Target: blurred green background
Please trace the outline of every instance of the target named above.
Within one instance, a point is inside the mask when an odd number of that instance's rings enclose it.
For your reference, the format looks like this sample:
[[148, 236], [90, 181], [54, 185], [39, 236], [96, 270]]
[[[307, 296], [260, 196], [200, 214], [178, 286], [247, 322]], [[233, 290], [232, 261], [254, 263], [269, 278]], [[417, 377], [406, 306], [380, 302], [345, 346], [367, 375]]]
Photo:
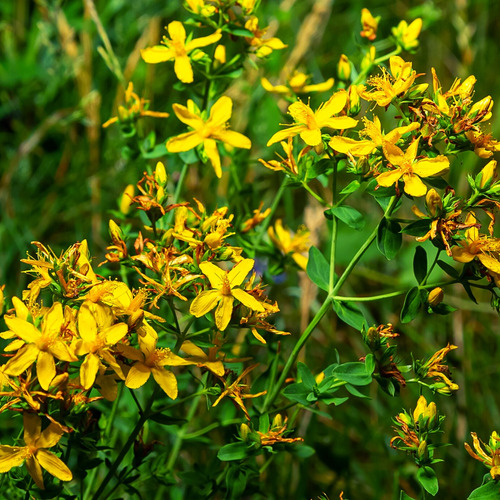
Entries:
[[[7, 295], [19, 294], [27, 282], [20, 261], [36, 239], [54, 248], [56, 254], [76, 241], [88, 238], [92, 254], [101, 262], [107, 242], [107, 222], [126, 184], [137, 182], [145, 168], [144, 160], [122, 158], [123, 143], [117, 126], [102, 130], [101, 124], [114, 115], [125, 90], [98, 51], [108, 39], [126, 81], [133, 80], [137, 93], [152, 100], [150, 109], [171, 112], [166, 103], [184, 102], [186, 97], [172, 87], [174, 81], [170, 65], [148, 66], [140, 59], [139, 49], [158, 43], [164, 26], [172, 20], [187, 17], [180, 3], [155, 0], [53, 1], [5, 0], [0, 3], [0, 284], [5, 283]], [[434, 66], [446, 90], [456, 77], [476, 76], [476, 100], [490, 94], [496, 102], [500, 94], [499, 50], [500, 46], [500, 4], [486, 0], [401, 1], [263, 0], [260, 11], [272, 32], [290, 46], [286, 51], [275, 52], [259, 71], [252, 69], [237, 84], [242, 100], [263, 75], [276, 82], [284, 65], [293, 58], [319, 82], [335, 75], [339, 55], [356, 53], [360, 41], [360, 11], [364, 6], [381, 19], [378, 31], [384, 36], [403, 19], [424, 18], [420, 49], [416, 55], [403, 55], [430, 83], [430, 68]], [[398, 499], [398, 483], [415, 492], [409, 458], [390, 449], [391, 425], [390, 416], [415, 406], [417, 391], [407, 389], [400, 398], [391, 399], [372, 386], [369, 401], [359, 400], [331, 410], [333, 421], [307, 413], [297, 430], [318, 453], [298, 466], [280, 458], [268, 471], [267, 482], [284, 474], [273, 475], [273, 467], [291, 467], [289, 483], [272, 485], [277, 498], [287, 498], [295, 490], [297, 498], [315, 498], [323, 492], [335, 499], [343, 488], [346, 498]], [[402, 352], [414, 351], [416, 357], [445, 346], [448, 341], [460, 346], [448, 360], [461, 389], [454, 398], [439, 398], [437, 407], [447, 415], [445, 441], [454, 444], [439, 453], [446, 461], [436, 467], [442, 490], [436, 498], [463, 498], [480, 483], [486, 470], [467, 455], [462, 445], [473, 429], [485, 441], [500, 420], [498, 386], [498, 317], [488, 304], [488, 298], [478, 295], [479, 305], [473, 305], [458, 288], [448, 302], [460, 309], [451, 316], [437, 318], [433, 315], [404, 327], [399, 343]], [[274, 98], [258, 88], [251, 96], [260, 106], [245, 105], [244, 114], [232, 116], [233, 127], [253, 138], [253, 158], [271, 158], [264, 146], [282, 119]], [[367, 354], [361, 339], [348, 328], [324, 319], [306, 353], [309, 364], [333, 362], [333, 348], [339, 348], [342, 362]], [[412, 274], [401, 273], [373, 250], [362, 262], [362, 268], [351, 284], [355, 290], [375, 290], [395, 284], [412, 286]], [[292, 229], [304, 221], [305, 201], [288, 195], [282, 209]], [[144, 131], [156, 130], [159, 143], [176, 132], [174, 121], [143, 120]], [[400, 300], [369, 311], [376, 321], [398, 323]], [[301, 46], [296, 37], [311, 12], [319, 14], [309, 46]], [[266, 200], [271, 199], [281, 179], [257, 172], [257, 188], [267, 189]], [[471, 152], [455, 170], [459, 173], [478, 170], [481, 164]], [[495, 137], [500, 135], [500, 118], [494, 107], [491, 129]], [[348, 260], [348, 252], [360, 243], [351, 239], [339, 264]], [[383, 284], [374, 269], [397, 277]], [[411, 263], [412, 249], [402, 255], [403, 262]], [[257, 208], [259, 192], [253, 193]], [[291, 51], [298, 42], [298, 52]]]

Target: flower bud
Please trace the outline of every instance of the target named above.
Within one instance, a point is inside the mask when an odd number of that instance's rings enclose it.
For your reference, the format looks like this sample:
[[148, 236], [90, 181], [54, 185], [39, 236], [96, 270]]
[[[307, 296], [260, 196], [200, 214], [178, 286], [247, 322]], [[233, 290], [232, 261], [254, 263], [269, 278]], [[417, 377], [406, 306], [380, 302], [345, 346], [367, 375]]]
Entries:
[[251, 431], [249, 426], [245, 423], [242, 423], [240, 427], [240, 436], [244, 442], [245, 441], [248, 439], [248, 436]]
[[432, 188], [427, 192], [425, 201], [428, 210], [432, 217], [436, 217], [441, 210], [443, 209], [443, 205], [442, 200], [440, 196], [434, 188]]
[[361, 108], [360, 98], [358, 92], [358, 86], [354, 85], [351, 85], [348, 90], [348, 115], [353, 116], [357, 115], [360, 112]]
[[428, 302], [431, 307], [434, 307], [438, 305], [443, 301], [444, 295], [442, 288], [438, 287], [437, 287], [430, 291], [428, 298]]
[[272, 428], [281, 428], [283, 425], [283, 419], [281, 415], [282, 414], [277, 414], [274, 418], [272, 422]]
[[427, 444], [425, 440], [419, 444], [417, 452], [417, 456], [421, 459], [425, 457], [427, 452]]
[[375, 47], [372, 45], [366, 53], [362, 60], [361, 65], [361, 70], [364, 71], [369, 71], [370, 69], [373, 65], [375, 59], [376, 51]]
[[112, 220], [110, 218], [109, 223], [109, 233], [111, 237], [112, 241], [115, 245], [119, 245], [123, 240], [123, 234], [120, 227]]
[[491, 185], [496, 172], [496, 168], [497, 162], [496, 160], [491, 160], [481, 171], [476, 178], [476, 185], [479, 185], [479, 188], [487, 190]]
[[214, 54], [214, 60], [220, 65], [222, 65], [226, 63], [226, 48], [224, 45], [220, 44], [216, 47]]
[[127, 215], [130, 210], [131, 201], [134, 195], [134, 186], [130, 183], [125, 189], [122, 195], [120, 202], [120, 212], [125, 215]]
[[119, 105], [118, 108], [118, 117], [121, 122], [126, 122], [129, 118], [129, 113], [127, 109], [123, 105]]
[[342, 54], [337, 65], [337, 71], [339, 79], [344, 80], [348, 80], [350, 79], [351, 71], [351, 64], [347, 56], [343, 54]]
[[371, 41], [375, 40], [377, 32], [378, 24], [380, 17], [374, 18], [368, 9], [363, 8], [361, 12], [361, 21], [363, 29], [360, 34], [361, 36], [366, 38]]
[[402, 20], [396, 28], [392, 28], [392, 32], [398, 44], [403, 50], [411, 51], [417, 48], [419, 43], [418, 41], [418, 37], [422, 28], [422, 18], [416, 18], [409, 26], [406, 21]]
[[413, 413], [413, 418], [415, 423], [419, 422], [419, 417], [424, 414], [427, 409], [427, 402], [424, 396], [421, 395], [417, 401], [417, 405]]
[[493, 106], [493, 101], [490, 95], [481, 100], [474, 104], [467, 114], [467, 117], [474, 120], [475, 122], [487, 120], [491, 117], [491, 110]]
[[4, 302], [5, 302], [3, 290], [5, 286], [6, 285], [2, 285], [1, 287], [0, 285], [0, 314], [2, 313], [4, 306]]
[[159, 161], [156, 165], [155, 172], [155, 179], [158, 184], [162, 186], [164, 186], [167, 182], [167, 175], [165, 167], [163, 163]]

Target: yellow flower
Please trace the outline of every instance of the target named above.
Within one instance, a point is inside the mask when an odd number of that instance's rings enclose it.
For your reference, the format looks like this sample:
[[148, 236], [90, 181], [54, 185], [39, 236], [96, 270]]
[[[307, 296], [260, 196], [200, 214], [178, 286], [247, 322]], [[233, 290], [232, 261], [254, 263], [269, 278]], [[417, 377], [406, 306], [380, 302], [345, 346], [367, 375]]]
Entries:
[[127, 345], [121, 345], [118, 350], [128, 358], [136, 361], [130, 369], [125, 380], [125, 384], [128, 388], [135, 389], [141, 387], [147, 382], [151, 375], [165, 393], [172, 399], [176, 399], [178, 394], [177, 381], [175, 376], [171, 371], [164, 368], [166, 366], [174, 366], [191, 365], [195, 363], [186, 360], [175, 354], [168, 348], [157, 348], [157, 339], [150, 335], [139, 337], [139, 342], [140, 350], [135, 349]]
[[317, 84], [307, 84], [311, 76], [296, 70], [288, 80], [286, 85], [279, 85], [273, 86], [267, 78], [261, 78], [261, 84], [266, 91], [273, 93], [284, 95], [303, 94], [305, 93], [326, 91], [331, 89], [334, 83], [334, 79], [331, 78], [324, 82]]
[[374, 88], [369, 91], [364, 91], [358, 92], [363, 99], [370, 101], [375, 100], [379, 106], [387, 107], [395, 97], [403, 97], [413, 84], [417, 76], [416, 72], [412, 69], [412, 62], [405, 62], [400, 56], [392, 56], [389, 61], [391, 75], [382, 67], [383, 76], [374, 76], [368, 80], [369, 85]]
[[460, 246], [452, 248], [452, 253], [453, 259], [459, 262], [464, 263], [470, 262], [476, 258], [490, 271], [497, 274], [500, 273], [500, 239], [478, 234], [479, 230], [475, 225], [477, 220], [471, 211], [465, 220], [465, 224], [471, 226], [465, 231], [466, 241], [459, 241]]
[[[259, 159], [262, 164], [268, 168], [275, 171], [284, 171], [293, 175], [298, 175], [298, 168], [297, 164], [293, 155], [293, 140], [290, 136], [287, 141], [288, 142], [282, 141], [280, 143], [286, 155], [286, 158], [284, 158], [278, 154], [277, 155], [281, 161], [275, 160], [266, 161]], [[301, 153], [299, 153], [299, 158], [300, 160]]]
[[500, 152], [500, 142], [493, 138], [491, 134], [487, 134], [482, 131], [477, 127], [472, 129], [465, 132], [465, 135], [470, 142], [474, 145], [474, 150], [475, 154], [484, 159], [489, 158], [493, 155], [494, 152]]
[[376, 148], [389, 143], [394, 145], [401, 137], [407, 133], [419, 129], [420, 123], [414, 122], [407, 126], [398, 127], [386, 134], [382, 133], [380, 119], [375, 115], [373, 122], [363, 117], [365, 128], [359, 132], [359, 136], [366, 136], [370, 138], [358, 141], [344, 136], [335, 136], [330, 140], [329, 145], [333, 150], [346, 154], [350, 154], [354, 156], [366, 156], [372, 153]]
[[422, 182], [421, 177], [427, 177], [442, 174], [449, 168], [449, 161], [445, 156], [441, 155], [434, 158], [424, 158], [416, 161], [419, 140], [414, 140], [404, 153], [399, 147], [389, 143], [384, 145], [384, 155], [390, 163], [398, 168], [378, 175], [376, 178], [379, 185], [387, 187], [392, 185], [402, 178], [404, 185], [404, 189], [407, 194], [417, 197], [426, 195], [427, 189], [426, 185]]
[[285, 256], [290, 254], [293, 259], [304, 271], [307, 267], [308, 257], [305, 255], [311, 245], [309, 239], [310, 234], [308, 230], [304, 228], [299, 229], [296, 234], [292, 234], [290, 230], [284, 228], [281, 219], [278, 219], [275, 224], [275, 227], [268, 228], [268, 234], [274, 244]]
[[246, 40], [255, 51], [256, 57], [265, 57], [271, 54], [273, 50], [281, 50], [287, 47], [281, 40], [275, 37], [268, 38], [264, 38], [267, 28], [259, 29], [258, 25], [259, 21], [256, 16], [252, 16], [245, 22], [245, 29], [253, 33], [253, 37], [246, 37]]
[[476, 451], [475, 453], [467, 442], [463, 444], [470, 455], [477, 460], [483, 463], [486, 467], [490, 468], [491, 477], [495, 480], [500, 479], [500, 438], [496, 431], [492, 432], [488, 445], [483, 444], [487, 450], [485, 452], [481, 446], [481, 442], [478, 438], [476, 432], [470, 432], [473, 439], [473, 444]]
[[260, 438], [260, 442], [262, 446], [271, 446], [278, 443], [288, 443], [301, 442], [305, 440], [301, 437], [293, 438], [287, 438], [283, 436], [288, 433], [287, 430], [287, 417], [283, 420], [282, 415], [278, 414], [274, 418], [272, 424], [268, 428], [266, 432], [256, 431]]
[[186, 9], [196, 14], [205, 17], [209, 17], [213, 15], [217, 10], [215, 6], [206, 4], [204, 0], [186, 0], [187, 5]]
[[403, 49], [409, 51], [413, 50], [417, 48], [419, 43], [418, 38], [422, 28], [422, 19], [417, 17], [409, 26], [406, 21], [402, 20], [397, 27], [393, 28], [392, 32], [398, 44]]
[[329, 100], [321, 105], [314, 113], [310, 107], [299, 100], [289, 106], [288, 111], [294, 120], [296, 124], [288, 126], [288, 128], [275, 133], [268, 142], [267, 147], [284, 139], [298, 135], [310, 146], [318, 146], [321, 142], [321, 128], [346, 129], [356, 126], [358, 122], [352, 118], [345, 116], [332, 116], [341, 112], [347, 104], [348, 96], [346, 90], [340, 90], [331, 96]]
[[5, 316], [5, 321], [10, 331], [24, 341], [25, 345], [21, 347], [15, 356], [9, 360], [5, 367], [5, 374], [14, 376], [18, 376], [27, 369], [36, 361], [36, 366], [39, 383], [44, 390], [48, 390], [52, 379], [56, 376], [55, 358], [70, 362], [78, 359], [62, 338], [66, 326], [66, 321], [61, 303], [56, 302], [45, 315], [42, 321], [41, 331], [32, 324], [25, 320], [15, 316]]
[[170, 113], [152, 111], [148, 110], [149, 105], [149, 101], [138, 96], [133, 90], [133, 83], [129, 82], [128, 86], [125, 93], [125, 99], [126, 107], [122, 106], [119, 106], [118, 111], [118, 116], [113, 117], [106, 121], [102, 126], [105, 128], [118, 121], [125, 122], [135, 121], [139, 117], [147, 116], [161, 118], [167, 118]]
[[380, 17], [374, 18], [368, 9], [363, 8], [361, 12], [361, 21], [363, 29], [360, 34], [361, 36], [366, 38], [371, 41], [375, 40], [377, 32], [378, 24]]
[[268, 217], [271, 212], [271, 207], [267, 208], [264, 212], [261, 212], [264, 202], [262, 201], [259, 206], [259, 208], [254, 210], [254, 215], [249, 219], [243, 222], [241, 231], [244, 233], [249, 231], [254, 228], [267, 217]]
[[190, 356], [186, 360], [200, 367], [205, 367], [215, 374], [222, 377], [225, 373], [225, 369], [222, 361], [216, 358], [218, 347], [212, 348], [209, 349], [209, 356], [203, 350], [190, 341], [185, 341], [180, 349]]
[[439, 350], [426, 361], [417, 371], [421, 377], [437, 379], [445, 384], [452, 391], [456, 391], [460, 388], [457, 384], [452, 382], [449, 377], [449, 367], [443, 363], [445, 356], [452, 350], [457, 349], [457, 346], [449, 344], [446, 347]]
[[78, 315], [78, 329], [81, 339], [76, 342], [75, 351], [79, 356], [86, 356], [80, 368], [80, 379], [82, 384], [85, 389], [89, 389], [94, 383], [99, 370], [102, 364], [100, 359], [104, 359], [120, 378], [125, 379], [122, 369], [116, 360], [111, 350], [128, 332], [128, 326], [124, 323], [113, 324], [114, 320], [110, 307], [99, 304], [95, 304], [89, 301], [85, 301], [80, 308]]
[[46, 450], [57, 444], [64, 432], [60, 424], [53, 421], [41, 432], [41, 419], [34, 413], [23, 412], [24, 431], [24, 439], [26, 446], [16, 446], [0, 445], [0, 473], [4, 473], [26, 462], [27, 469], [37, 486], [41, 489], [45, 489], [42, 472], [42, 467], [53, 476], [63, 481], [71, 481], [73, 477], [70, 469], [53, 453]]
[[432, 402], [428, 404], [424, 396], [420, 395], [417, 405], [413, 413], [413, 418], [415, 423], [419, 423], [418, 422], [421, 416], [425, 420], [430, 420], [435, 419], [437, 411], [436, 404]]
[[166, 147], [169, 152], [181, 152], [190, 150], [202, 144], [205, 152], [211, 162], [216, 174], [219, 179], [222, 175], [221, 162], [216, 141], [220, 141], [231, 146], [240, 148], [251, 149], [251, 142], [247, 137], [240, 133], [227, 129], [227, 123], [231, 116], [232, 112], [232, 101], [228, 96], [223, 96], [215, 102], [210, 111], [209, 118], [205, 121], [195, 109], [193, 101], [188, 100], [188, 107], [177, 104], [173, 105], [174, 112], [179, 119], [194, 130], [172, 138], [167, 141]]
[[196, 317], [200, 317], [206, 314], [217, 306], [215, 313], [215, 319], [217, 327], [221, 331], [226, 329], [230, 321], [232, 313], [234, 298], [252, 310], [263, 312], [264, 308], [255, 298], [239, 287], [243, 282], [245, 278], [254, 266], [254, 260], [250, 259], [244, 259], [229, 271], [225, 271], [210, 262], [201, 262], [200, 268], [204, 275], [209, 279], [212, 289], [201, 292], [193, 301], [190, 308], [190, 313]]
[[211, 35], [191, 40], [186, 42], [186, 32], [181, 22], [177, 21], [172, 21], [167, 27], [170, 39], [165, 37], [162, 41], [163, 45], [158, 45], [141, 50], [141, 54], [146, 63], [156, 64], [162, 62], [174, 60], [174, 70], [178, 79], [184, 83], [189, 83], [193, 82], [193, 71], [189, 55], [194, 50], [217, 42], [222, 36], [219, 30]]

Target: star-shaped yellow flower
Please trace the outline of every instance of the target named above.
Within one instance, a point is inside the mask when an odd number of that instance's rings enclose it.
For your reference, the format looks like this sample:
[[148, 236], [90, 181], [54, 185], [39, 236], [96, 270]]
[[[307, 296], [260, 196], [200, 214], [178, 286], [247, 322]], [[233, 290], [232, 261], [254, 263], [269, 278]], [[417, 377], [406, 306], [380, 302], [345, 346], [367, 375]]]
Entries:
[[194, 101], [188, 100], [188, 107], [178, 104], [173, 104], [173, 109], [177, 117], [184, 123], [194, 130], [169, 139], [166, 145], [168, 151], [175, 153], [190, 150], [203, 143], [204, 150], [211, 162], [216, 174], [219, 179], [222, 175], [221, 162], [216, 141], [220, 141], [231, 146], [240, 148], [251, 149], [251, 142], [247, 137], [240, 133], [227, 129], [227, 123], [232, 113], [232, 100], [226, 96], [221, 96], [214, 104], [211, 108], [209, 118], [205, 121], [195, 109]]
[[51, 422], [48, 427], [41, 431], [41, 420], [36, 414], [26, 412], [23, 414], [24, 428], [24, 439], [26, 446], [16, 446], [0, 445], [0, 473], [4, 473], [25, 462], [27, 469], [37, 486], [41, 489], [45, 489], [42, 472], [42, 467], [55, 477], [63, 481], [71, 481], [73, 477], [69, 468], [54, 454], [46, 450], [57, 444], [64, 432], [61, 426], [55, 422]]
[[315, 112], [310, 107], [310, 106], [299, 100], [289, 106], [288, 111], [293, 118], [296, 124], [288, 126], [288, 128], [275, 133], [268, 142], [267, 147], [284, 139], [298, 135], [310, 146], [318, 146], [321, 142], [321, 128], [346, 129], [356, 126], [358, 122], [352, 118], [345, 116], [333, 116], [339, 113], [345, 108], [349, 96], [345, 90], [340, 90], [334, 94], [327, 102], [322, 104]]
[[219, 30], [211, 35], [191, 40], [186, 42], [186, 32], [181, 22], [177, 21], [172, 21], [167, 27], [170, 39], [165, 37], [162, 41], [163, 45], [158, 45], [141, 50], [142, 58], [148, 63], [154, 64], [162, 62], [174, 60], [174, 70], [178, 79], [184, 83], [189, 83], [193, 82], [193, 71], [189, 55], [194, 50], [217, 42], [222, 36]]
[[201, 292], [193, 301], [190, 308], [190, 313], [196, 317], [200, 317], [206, 314], [217, 306], [215, 313], [215, 320], [218, 329], [222, 331], [226, 329], [230, 321], [233, 307], [233, 303], [235, 298], [247, 307], [255, 311], [264, 312], [265, 310], [261, 303], [248, 293], [238, 286], [243, 283], [245, 278], [254, 266], [254, 259], [244, 259], [236, 265], [229, 271], [225, 271], [210, 262], [201, 262], [200, 268], [204, 275], [209, 279], [212, 289]]
[[422, 182], [421, 177], [426, 177], [438, 175], [444, 173], [449, 167], [449, 161], [443, 154], [433, 158], [426, 157], [416, 161], [417, 152], [420, 139], [414, 140], [404, 153], [397, 145], [389, 143], [385, 144], [383, 148], [384, 154], [388, 161], [398, 168], [379, 174], [376, 179], [379, 185], [384, 187], [388, 187], [395, 184], [401, 177], [404, 183], [404, 191], [408, 194], [415, 197], [424, 196], [427, 191], [427, 186]]

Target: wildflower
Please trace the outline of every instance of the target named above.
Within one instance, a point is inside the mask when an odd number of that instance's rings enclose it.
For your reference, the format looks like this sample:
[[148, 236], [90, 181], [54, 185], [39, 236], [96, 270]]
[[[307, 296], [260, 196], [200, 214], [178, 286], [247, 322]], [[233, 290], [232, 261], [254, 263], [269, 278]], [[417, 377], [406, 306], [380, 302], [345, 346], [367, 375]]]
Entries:
[[217, 11], [216, 7], [212, 5], [208, 5], [204, 0], [186, 0], [187, 5], [186, 8], [191, 12], [197, 15], [204, 17], [209, 17], [213, 15]]
[[474, 214], [471, 211], [467, 216], [465, 223], [469, 226], [465, 233], [466, 241], [459, 241], [459, 246], [451, 248], [453, 260], [464, 263], [470, 262], [476, 258], [490, 271], [497, 274], [500, 273], [500, 239], [486, 236], [479, 234]]
[[126, 107], [120, 105], [118, 109], [118, 116], [112, 117], [101, 126], [105, 128], [118, 121], [123, 123], [132, 122], [141, 117], [147, 116], [161, 118], [167, 118], [170, 113], [151, 111], [149, 109], [149, 101], [138, 96], [133, 90], [133, 83], [130, 81], [125, 92], [125, 99]]
[[284, 228], [281, 219], [278, 219], [275, 224], [275, 227], [268, 228], [268, 234], [275, 246], [285, 255], [291, 254], [292, 259], [304, 270], [306, 270], [308, 258], [305, 254], [306, 254], [310, 246], [309, 238], [310, 234], [308, 230], [304, 227], [299, 229], [296, 234], [292, 234], [290, 230]]
[[288, 111], [294, 120], [296, 124], [288, 126], [288, 128], [275, 133], [268, 142], [267, 147], [284, 139], [298, 135], [310, 146], [318, 146], [321, 142], [321, 128], [346, 129], [351, 128], [357, 125], [357, 120], [346, 116], [332, 116], [340, 113], [346, 106], [348, 98], [347, 92], [343, 89], [334, 94], [327, 102], [322, 104], [314, 113], [310, 107], [299, 100], [289, 106]]
[[80, 338], [75, 345], [75, 351], [78, 356], [86, 356], [80, 368], [80, 379], [82, 384], [85, 389], [91, 388], [94, 383], [103, 359], [111, 367], [120, 378], [125, 379], [122, 369], [116, 360], [112, 351], [113, 347], [128, 333], [128, 326], [124, 323], [118, 323], [114, 324], [114, 318], [110, 307], [99, 304], [95, 304], [89, 301], [85, 301], [80, 308], [78, 315], [78, 330]]
[[248, 387], [240, 383], [248, 374], [251, 371], [259, 365], [255, 364], [248, 367], [230, 384], [227, 377], [221, 380], [223, 381], [225, 389], [213, 404], [212, 407], [217, 406], [223, 398], [227, 396], [233, 399], [235, 406], [239, 407], [244, 413], [248, 421], [250, 421], [250, 417], [242, 399], [255, 398], [267, 393], [267, 391], [263, 391], [256, 394], [250, 394], [243, 391]]
[[186, 32], [181, 22], [177, 21], [172, 21], [167, 27], [170, 39], [163, 37], [162, 45], [158, 45], [141, 50], [141, 54], [146, 63], [154, 64], [162, 62], [174, 60], [174, 70], [178, 79], [184, 83], [189, 83], [193, 82], [193, 71], [190, 59], [190, 53], [197, 49], [217, 42], [222, 36], [219, 30], [211, 35], [191, 40], [186, 42]]
[[[284, 158], [278, 154], [281, 161], [274, 160], [266, 161], [259, 159], [259, 162], [268, 168], [272, 170], [279, 171], [284, 171], [290, 174], [294, 175], [298, 175], [298, 168], [297, 164], [293, 155], [293, 141], [290, 136], [287, 141], [288, 142], [282, 141], [280, 143], [286, 155], [286, 158]], [[299, 159], [301, 155], [299, 152]]]
[[330, 90], [333, 86], [335, 79], [331, 78], [324, 82], [316, 84], [309, 84], [308, 82], [311, 77], [303, 72], [295, 71], [289, 79], [288, 77], [287, 85], [279, 85], [273, 86], [267, 78], [261, 78], [261, 84], [264, 89], [269, 92], [284, 95], [302, 94], [314, 92], [320, 92]]
[[425, 158], [416, 160], [419, 141], [417, 138], [408, 148], [404, 153], [397, 145], [389, 143], [384, 145], [384, 155], [390, 163], [399, 168], [379, 174], [376, 178], [379, 185], [386, 187], [394, 185], [401, 177], [404, 183], [404, 189], [407, 194], [417, 197], [426, 195], [427, 188], [420, 178], [443, 174], [449, 167], [449, 161], [445, 156], [441, 155], [434, 158]]
[[173, 366], [190, 365], [194, 363], [180, 357], [175, 354], [168, 348], [157, 348], [157, 339], [150, 336], [140, 337], [139, 345], [141, 350], [135, 349], [127, 345], [121, 345], [118, 351], [128, 358], [136, 361], [130, 369], [125, 380], [125, 384], [128, 388], [135, 389], [141, 387], [147, 382], [151, 375], [165, 393], [172, 399], [176, 399], [178, 394], [177, 381], [175, 376], [171, 371], [164, 368], [166, 366]]
[[255, 51], [256, 57], [262, 58], [271, 54], [273, 50], [281, 50], [287, 47], [281, 40], [275, 37], [265, 38], [264, 37], [268, 28], [259, 29], [258, 25], [259, 21], [256, 16], [252, 16], [245, 22], [245, 29], [253, 33], [253, 37], [246, 37], [246, 40]]
[[376, 101], [379, 106], [385, 107], [389, 105], [393, 99], [404, 96], [413, 84], [417, 76], [416, 72], [412, 69], [412, 62], [405, 62], [400, 56], [392, 56], [389, 61], [390, 67], [390, 75], [383, 67], [382, 72], [382, 76], [374, 76], [368, 80], [369, 85], [374, 88], [369, 91], [365, 91], [359, 92], [362, 98], [369, 101]]
[[415, 50], [418, 46], [418, 37], [420, 34], [422, 27], [422, 19], [417, 17], [409, 26], [406, 21], [402, 20], [397, 27], [393, 28], [392, 32], [399, 46], [404, 50], [411, 51]]
[[256, 227], [261, 222], [268, 217], [271, 212], [271, 207], [267, 208], [264, 212], [261, 212], [264, 202], [261, 202], [258, 209], [253, 210], [254, 214], [251, 218], [244, 221], [241, 229], [242, 233], [247, 232]]
[[185, 360], [195, 364], [199, 367], [205, 367], [213, 373], [221, 377], [223, 376], [225, 371], [223, 363], [220, 359], [216, 359], [216, 354], [219, 349], [219, 346], [209, 349], [209, 356], [203, 350], [190, 341], [185, 341], [180, 349], [190, 356]]
[[437, 414], [436, 405], [434, 402], [428, 403], [424, 396], [421, 395], [417, 401], [417, 405], [413, 413], [413, 419], [415, 424], [419, 423], [419, 429], [430, 427], [435, 419]]
[[483, 132], [478, 128], [476, 129], [472, 129], [465, 132], [465, 135], [474, 147], [475, 154], [481, 158], [490, 158], [494, 152], [500, 152], [500, 142], [493, 138], [491, 134], [487, 134]]
[[57, 444], [64, 433], [64, 431], [61, 425], [53, 421], [41, 432], [41, 419], [34, 413], [23, 412], [24, 432], [24, 438], [25, 446], [16, 446], [0, 445], [0, 473], [4, 473], [20, 465], [25, 462], [28, 471], [37, 486], [41, 489], [45, 489], [42, 472], [42, 467], [53, 476], [63, 481], [71, 481], [73, 478], [71, 471], [55, 454], [47, 450]]
[[363, 29], [360, 34], [362, 37], [366, 38], [371, 41], [375, 40], [377, 32], [378, 25], [379, 19], [380, 21], [380, 16], [374, 18], [368, 9], [363, 8], [361, 12], [361, 21]]
[[232, 101], [228, 96], [223, 96], [215, 102], [210, 111], [209, 118], [205, 121], [195, 109], [193, 101], [188, 100], [188, 107], [177, 104], [173, 104], [174, 111], [179, 120], [191, 127], [194, 130], [172, 138], [167, 141], [166, 147], [169, 152], [181, 152], [190, 150], [202, 144], [205, 152], [209, 159], [215, 171], [216, 175], [220, 178], [222, 175], [220, 155], [217, 149], [216, 141], [220, 141], [231, 146], [240, 148], [251, 149], [251, 141], [244, 135], [234, 131], [227, 129], [227, 123], [231, 116], [232, 112]]
[[200, 317], [206, 314], [217, 306], [215, 313], [215, 319], [218, 330], [225, 330], [227, 327], [231, 318], [234, 299], [236, 299], [250, 309], [263, 312], [264, 308], [257, 300], [241, 288], [239, 288], [245, 278], [254, 266], [254, 260], [250, 259], [244, 259], [236, 265], [229, 271], [225, 271], [210, 262], [201, 262], [200, 268], [204, 275], [209, 279], [212, 289], [201, 292], [193, 301], [190, 308], [190, 313], [196, 317]]
[[[487, 445], [481, 442], [478, 438], [476, 432], [471, 432], [474, 448], [476, 451], [474, 452], [468, 443], [463, 443], [468, 453], [475, 459], [481, 462], [490, 469], [490, 474], [493, 479], [496, 480], [500, 479], [500, 438], [497, 432], [494, 430], [490, 437], [489, 444]], [[481, 443], [485, 446], [486, 451], [482, 448]]]
[[271, 424], [266, 432], [262, 432], [258, 431], [257, 432], [260, 437], [260, 442], [262, 446], [271, 446], [278, 443], [288, 443], [301, 442], [305, 440], [301, 437], [293, 438], [287, 438], [283, 436], [291, 431], [287, 431], [287, 422], [288, 418], [286, 416], [283, 422], [282, 415], [277, 414], [274, 418]]
[[382, 133], [380, 119], [375, 115], [373, 122], [363, 117], [365, 128], [358, 134], [369, 138], [358, 141], [344, 136], [335, 136], [330, 140], [329, 145], [332, 149], [339, 152], [356, 156], [366, 156], [372, 153], [378, 147], [388, 144], [394, 145], [402, 136], [419, 128], [420, 124], [416, 122], [406, 126], [396, 128], [386, 134]]
[[18, 376], [27, 369], [36, 361], [37, 375], [41, 386], [44, 390], [48, 390], [52, 379], [56, 376], [55, 358], [69, 362], [78, 360], [63, 339], [63, 334], [66, 327], [66, 321], [61, 303], [56, 302], [44, 316], [41, 327], [41, 331], [31, 323], [15, 316], [5, 316], [5, 322], [10, 330], [26, 344], [6, 363], [5, 374], [14, 376]]
[[439, 350], [424, 363], [417, 367], [417, 375], [424, 378], [433, 378], [442, 382], [443, 382], [450, 391], [457, 391], [460, 387], [449, 379], [450, 371], [448, 366], [443, 364], [443, 361], [446, 355], [452, 350], [457, 349], [457, 346], [449, 344], [446, 347]]

